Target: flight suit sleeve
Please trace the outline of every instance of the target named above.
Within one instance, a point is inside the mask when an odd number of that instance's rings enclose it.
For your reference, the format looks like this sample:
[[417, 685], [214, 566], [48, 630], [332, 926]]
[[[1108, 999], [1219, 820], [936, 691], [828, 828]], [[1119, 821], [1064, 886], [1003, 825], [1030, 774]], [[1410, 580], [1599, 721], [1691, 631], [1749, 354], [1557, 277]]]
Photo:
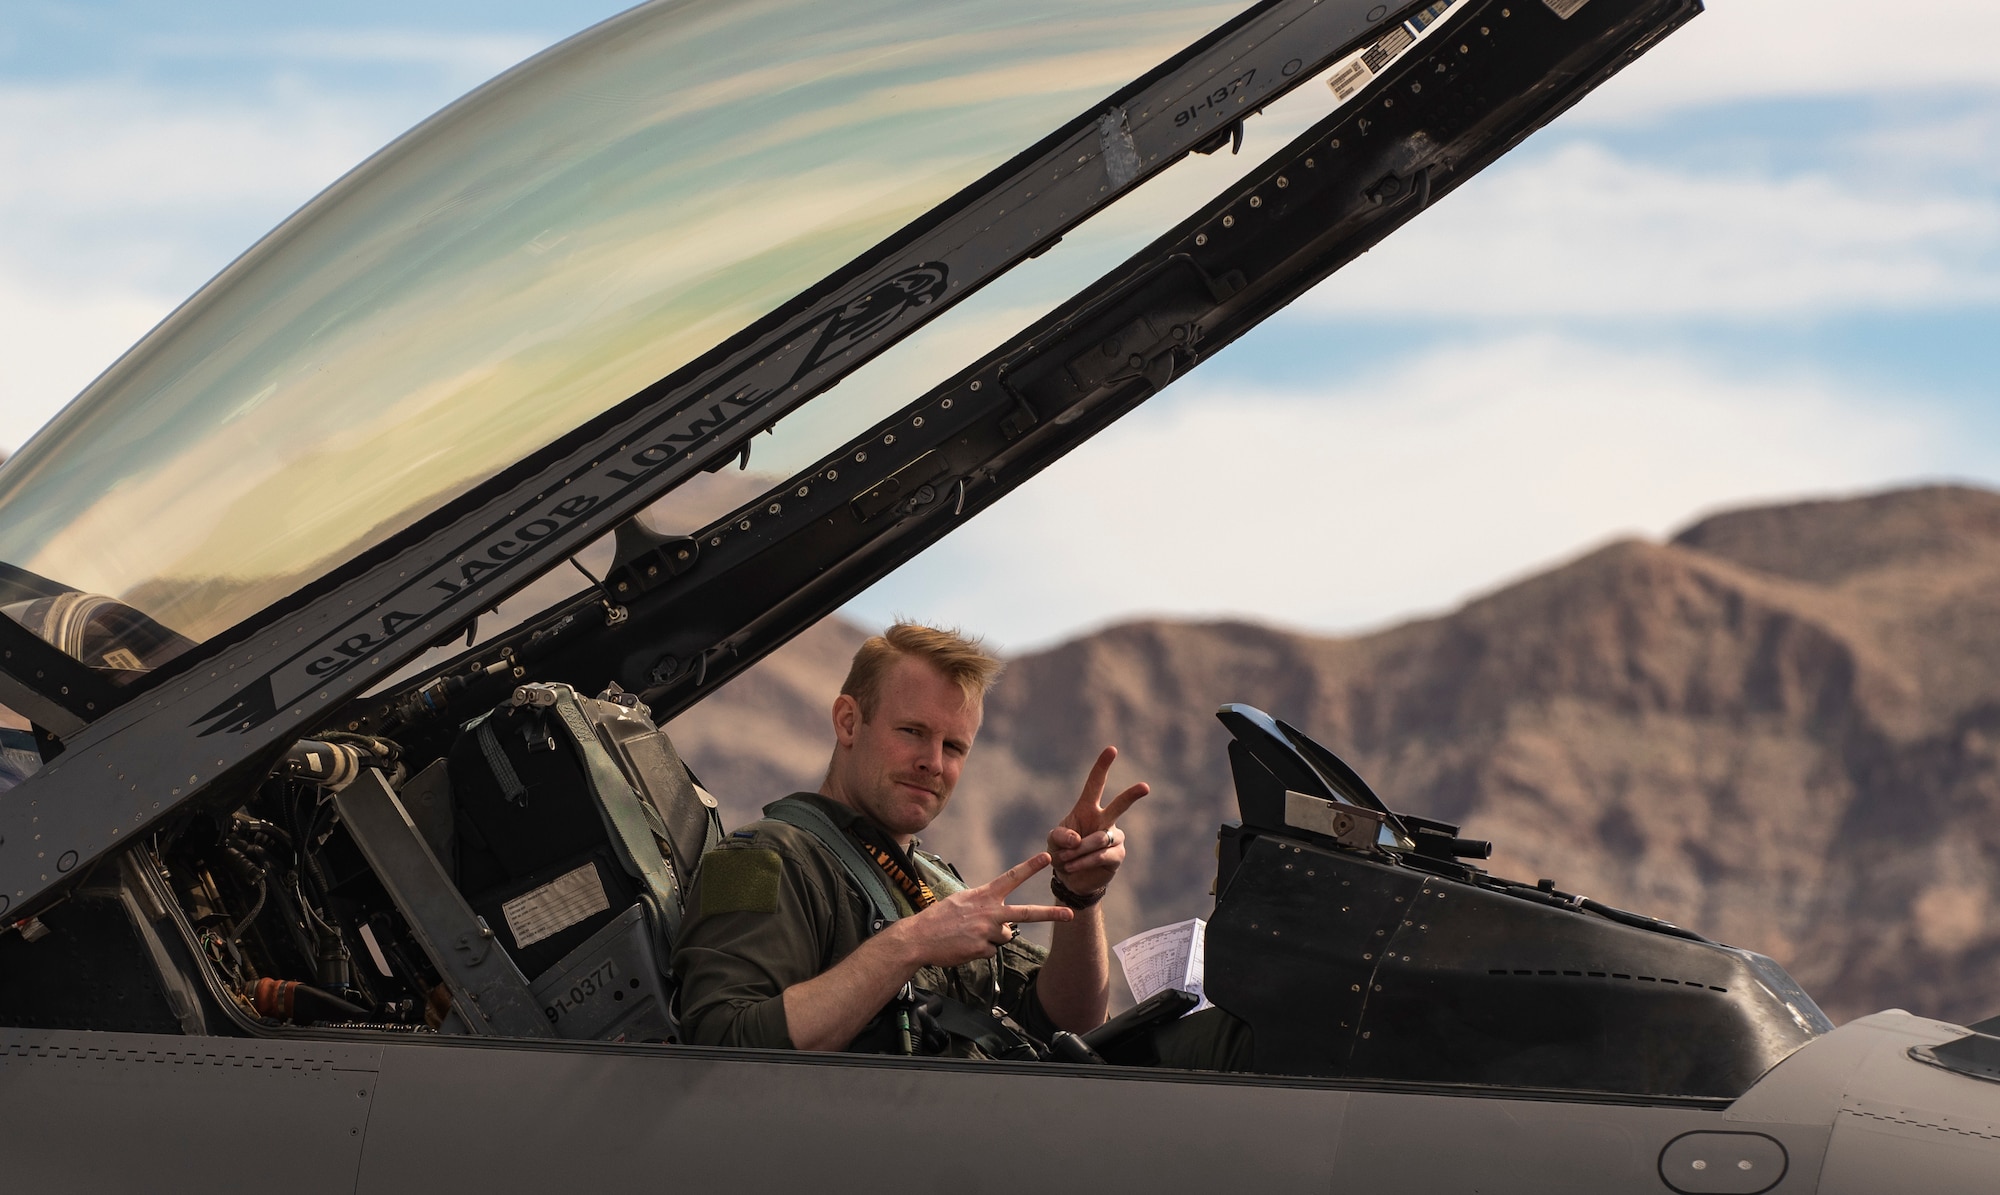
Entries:
[[792, 1049], [781, 996], [786, 987], [811, 979], [830, 965], [826, 947], [833, 933], [834, 912], [825, 892], [785, 845], [762, 833], [753, 837], [732, 839], [704, 856], [673, 965], [679, 980], [682, 1035], [691, 1044]]

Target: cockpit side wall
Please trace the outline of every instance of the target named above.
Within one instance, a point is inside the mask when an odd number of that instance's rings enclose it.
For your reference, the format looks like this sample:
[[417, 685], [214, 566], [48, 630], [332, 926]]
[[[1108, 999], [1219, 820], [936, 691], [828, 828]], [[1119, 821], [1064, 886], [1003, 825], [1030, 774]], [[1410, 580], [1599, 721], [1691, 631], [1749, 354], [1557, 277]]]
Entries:
[[1653, 1096], [1736, 1097], [1781, 1060], [1831, 1026], [1775, 964], [1747, 952], [1622, 925], [1586, 913], [1553, 907], [1308, 839], [1232, 829], [1224, 851], [1240, 858], [1221, 891], [1207, 937], [1210, 998], [1252, 1025], [1259, 1070], [1282, 1073], [1609, 1092]]

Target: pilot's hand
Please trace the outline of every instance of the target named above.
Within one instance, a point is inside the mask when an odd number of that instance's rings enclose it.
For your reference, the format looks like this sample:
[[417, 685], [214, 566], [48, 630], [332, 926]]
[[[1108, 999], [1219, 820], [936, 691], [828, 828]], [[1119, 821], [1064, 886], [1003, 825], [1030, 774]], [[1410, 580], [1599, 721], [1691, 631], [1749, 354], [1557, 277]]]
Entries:
[[1075, 912], [1062, 906], [1007, 905], [1006, 895], [1050, 863], [1050, 856], [1043, 852], [1019, 864], [984, 886], [957, 891], [913, 916], [894, 923], [897, 931], [913, 935], [922, 963], [947, 967], [993, 956], [996, 948], [1015, 937], [1011, 922], [1070, 921]]
[[1046, 839], [1057, 875], [1064, 886], [1081, 897], [1099, 893], [1108, 886], [1126, 857], [1125, 834], [1114, 826], [1118, 818], [1151, 790], [1146, 783], [1133, 784], [1100, 808], [1100, 801], [1117, 749], [1107, 745], [1092, 767], [1076, 805]]

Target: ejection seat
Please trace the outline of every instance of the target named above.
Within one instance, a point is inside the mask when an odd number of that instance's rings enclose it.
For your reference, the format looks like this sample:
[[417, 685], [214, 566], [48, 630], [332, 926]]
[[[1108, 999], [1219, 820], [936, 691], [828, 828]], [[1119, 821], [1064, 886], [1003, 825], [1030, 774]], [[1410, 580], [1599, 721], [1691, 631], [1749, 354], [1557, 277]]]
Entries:
[[603, 1040], [670, 1041], [677, 1039], [670, 960], [700, 856], [722, 839], [719, 811], [637, 699], [614, 687], [593, 700], [557, 683], [520, 686], [508, 702], [466, 724], [448, 753], [391, 793], [378, 774], [341, 790], [341, 815], [454, 997], [444, 1031]]

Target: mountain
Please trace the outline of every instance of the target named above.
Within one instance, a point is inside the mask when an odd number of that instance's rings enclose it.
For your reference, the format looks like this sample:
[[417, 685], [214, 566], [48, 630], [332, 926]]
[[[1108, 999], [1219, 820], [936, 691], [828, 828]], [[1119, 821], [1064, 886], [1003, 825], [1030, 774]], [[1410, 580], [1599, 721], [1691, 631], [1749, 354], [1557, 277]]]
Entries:
[[[1114, 935], [1206, 912], [1216, 823], [1235, 814], [1216, 705], [1243, 700], [1291, 721], [1343, 755], [1393, 807], [1462, 823], [1467, 834], [1497, 843], [1489, 868], [1669, 919], [1779, 959], [1838, 1020], [1890, 1006], [1963, 1021], [2000, 1013], [2000, 508], [2000, 494], [1962, 487], [1928, 488], [1720, 513], [1661, 543], [1625, 539], [1433, 618], [1341, 639], [1236, 622], [1133, 621], [1009, 661], [957, 796], [928, 840], [977, 879], [1031, 853], [1074, 797], [1088, 761], [1105, 742], [1123, 750], [1113, 784], [1143, 777], [1156, 791], [1127, 817], [1135, 854], [1107, 910]], [[863, 631], [829, 619], [676, 721], [674, 737], [738, 824], [785, 790], [816, 787], [830, 743], [826, 710]]]

